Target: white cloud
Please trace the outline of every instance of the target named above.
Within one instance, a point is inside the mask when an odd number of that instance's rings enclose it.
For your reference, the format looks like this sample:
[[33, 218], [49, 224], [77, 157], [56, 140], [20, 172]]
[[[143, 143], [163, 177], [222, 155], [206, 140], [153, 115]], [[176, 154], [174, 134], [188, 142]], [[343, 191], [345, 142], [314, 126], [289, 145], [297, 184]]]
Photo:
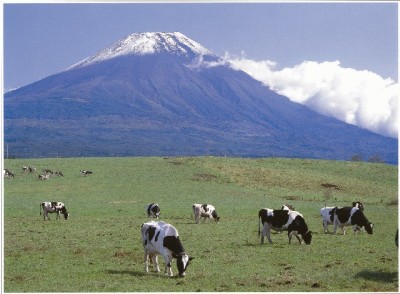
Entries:
[[389, 137], [398, 138], [398, 96], [400, 91], [399, 84], [389, 78], [385, 79], [370, 71], [364, 71], [341, 67], [339, 61], [329, 61], [320, 63], [312, 61], [306, 61], [291, 68], [276, 69], [276, 62], [270, 61], [256, 61], [248, 59], [244, 56], [238, 57], [231, 57], [227, 53], [225, 58], [229, 60], [232, 68], [244, 71], [276, 92], [287, 97], [291, 100], [305, 105], [317, 112], [326, 115]]
[[186, 65], [188, 68], [196, 70], [196, 69], [209, 68], [220, 66], [229, 65], [229, 63], [227, 59], [225, 58], [214, 60], [209, 60], [211, 61], [205, 60], [203, 55], [198, 55], [193, 61], [192, 63]]

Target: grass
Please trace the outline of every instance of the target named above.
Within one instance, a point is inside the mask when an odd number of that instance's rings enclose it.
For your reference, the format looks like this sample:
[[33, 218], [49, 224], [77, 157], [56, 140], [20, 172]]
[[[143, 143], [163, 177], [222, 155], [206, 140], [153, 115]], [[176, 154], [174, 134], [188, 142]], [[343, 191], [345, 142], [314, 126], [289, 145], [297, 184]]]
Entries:
[[[17, 174], [14, 179], [4, 179], [4, 292], [175, 292], [218, 291], [229, 292], [344, 291], [367, 292], [398, 291], [398, 253], [394, 241], [398, 215], [397, 188], [397, 167], [381, 164], [272, 158], [256, 159], [199, 157], [168, 158], [149, 157], [145, 158], [82, 158], [22, 159], [5, 160], [5, 167]], [[144, 273], [143, 250], [140, 239], [140, 225], [148, 220], [144, 210], [146, 203], [159, 202], [162, 220], [172, 224], [178, 229], [184, 246], [190, 256], [196, 257], [189, 267], [185, 278], [168, 277], [154, 272]], [[273, 244], [259, 245], [257, 214], [261, 207], [277, 208], [286, 203], [294, 205], [304, 216], [308, 225], [314, 234], [311, 246], [301, 246], [295, 242], [288, 246], [287, 234], [272, 233]], [[373, 236], [365, 233], [354, 235], [349, 228], [346, 235], [324, 234], [318, 210], [325, 205], [348, 205], [356, 199], [364, 203], [366, 217], [375, 224]], [[212, 222], [196, 225], [191, 217], [192, 203], [209, 203], [215, 205], [222, 221], [218, 224]], [[43, 201], [63, 201], [70, 213], [70, 219], [56, 221], [54, 215], [50, 215], [51, 221], [44, 221], [39, 214], [39, 204]], [[21, 165], [34, 165], [40, 171], [46, 168], [63, 171], [64, 177], [53, 177], [47, 181], [37, 181], [38, 174], [22, 174]], [[79, 169], [92, 169], [93, 175], [85, 177], [79, 175]], [[327, 183], [335, 185], [329, 192], [321, 185]], [[177, 271], [175, 263], [172, 270], [176, 276]], [[165, 266], [160, 258], [160, 269]]]

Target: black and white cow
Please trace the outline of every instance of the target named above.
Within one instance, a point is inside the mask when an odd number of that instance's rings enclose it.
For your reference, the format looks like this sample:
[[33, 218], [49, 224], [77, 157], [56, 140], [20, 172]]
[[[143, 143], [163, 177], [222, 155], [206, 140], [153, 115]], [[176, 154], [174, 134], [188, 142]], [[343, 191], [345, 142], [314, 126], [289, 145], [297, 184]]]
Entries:
[[58, 176], [62, 176], [63, 178], [63, 173], [60, 171], [52, 171], [52, 175]]
[[7, 169], [4, 169], [3, 172], [3, 178], [14, 178], [14, 173], [13, 173]]
[[320, 214], [322, 218], [322, 223], [324, 230], [325, 234], [327, 232], [329, 232], [328, 227], [328, 225], [333, 225], [334, 223], [334, 213], [337, 208], [338, 210], [338, 207], [324, 207], [320, 209]]
[[63, 178], [63, 175], [61, 171], [55, 171], [48, 169], [43, 169], [43, 173], [46, 174], [52, 175], [55, 176], [62, 176]]
[[32, 173], [36, 172], [36, 168], [35, 167], [27, 166], [22, 166], [22, 171], [25, 173]]
[[48, 180], [50, 177], [50, 175], [48, 174], [42, 174], [38, 176], [38, 180], [45, 181], [43, 180]]
[[203, 217], [203, 224], [207, 218], [209, 219], [213, 219], [218, 223], [220, 219], [220, 217], [218, 216], [214, 206], [209, 204], [195, 204], [191, 207], [193, 208], [193, 213], [197, 224], [199, 223], [200, 217]]
[[60, 218], [60, 214], [63, 214], [65, 219], [67, 220], [69, 215], [65, 206], [62, 202], [44, 202], [40, 204], [40, 214], [41, 216], [43, 210], [43, 216], [44, 220], [46, 220], [46, 216], [49, 221], [50, 219], [47, 213], [56, 213], [57, 215], [57, 217], [55, 218], [59, 219]]
[[148, 204], [145, 209], [147, 209], [146, 210], [148, 217], [154, 217], [158, 219], [160, 215], [160, 208], [158, 204], [156, 203], [150, 203], [152, 204]]
[[[324, 207], [320, 209], [320, 214], [322, 218], [322, 223], [324, 230], [325, 234], [327, 232], [329, 232], [328, 227], [328, 225], [333, 225], [334, 223], [334, 213], [336, 209], [340, 208], [342, 207]], [[364, 210], [363, 204], [361, 202], [357, 201], [356, 202], [352, 202], [352, 206], [358, 208], [362, 211]], [[343, 226], [342, 230], [345, 231], [345, 229]], [[358, 230], [361, 228], [357, 227], [356, 230]]]
[[334, 211], [334, 234], [336, 234], [337, 227], [341, 227], [343, 235], [345, 234], [344, 226], [353, 226], [354, 233], [360, 228], [364, 227], [368, 234], [373, 234], [372, 224], [368, 220], [360, 209], [356, 207], [344, 207], [342, 208], [336, 208]]
[[309, 231], [308, 227], [303, 217], [300, 213], [296, 211], [280, 210], [275, 210], [264, 208], [259, 211], [259, 226], [258, 233], [260, 236], [260, 227], [262, 222], [263, 228], [261, 238], [261, 244], [263, 244], [265, 236], [267, 236], [269, 242], [272, 243], [270, 236], [271, 229], [278, 231], [288, 231], [289, 245], [291, 242], [292, 237], [294, 234], [302, 245], [302, 239], [297, 235], [300, 235], [306, 244], [310, 244], [312, 237], [311, 231]]
[[158, 263], [158, 253], [162, 256], [165, 262], [165, 275], [173, 276], [171, 265], [172, 260], [175, 258], [177, 261], [177, 266], [180, 278], [181, 277], [185, 276], [185, 272], [190, 262], [194, 258], [188, 256], [180, 240], [178, 232], [175, 227], [167, 223], [160, 221], [151, 221], [141, 225], [141, 235], [144, 249], [145, 267], [145, 271], [149, 272], [148, 266], [149, 258], [152, 262], [155, 270], [158, 272], [160, 271]]
[[80, 175], [83, 176], [89, 175], [93, 173], [92, 171], [86, 170], [80, 170]]

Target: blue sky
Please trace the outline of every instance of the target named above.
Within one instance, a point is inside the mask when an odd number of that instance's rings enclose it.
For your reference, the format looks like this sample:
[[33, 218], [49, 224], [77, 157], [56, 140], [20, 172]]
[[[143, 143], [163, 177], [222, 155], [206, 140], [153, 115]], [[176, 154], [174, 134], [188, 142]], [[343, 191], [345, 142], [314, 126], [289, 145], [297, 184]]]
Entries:
[[59, 4], [21, 3], [17, 4], [7, 3], [3, 4], [4, 32], [4, 82], [3, 86], [5, 91], [20, 87], [61, 71], [134, 32], [166, 32], [179, 31], [218, 55], [223, 56], [236, 70], [243, 70], [276, 92], [297, 103], [302, 103], [315, 111], [386, 136], [398, 138], [398, 95], [400, 88], [398, 81], [398, 4], [394, 2], [379, 2], [281, 3], [275, 1], [260, 3], [133, 3], [67, 3]]
[[362, 70], [370, 70], [385, 78], [390, 77], [397, 81], [397, 3], [391, 3], [223, 3], [159, 4], [155, 3], [143, 4], [136, 3], [114, 4], [101, 3], [75, 4], [15, 4], [7, 3], [3, 5], [4, 21], [4, 86], [6, 90], [22, 86], [58, 72], [75, 63], [93, 54], [121, 38], [134, 32], [151, 31], [179, 31], [198, 42], [218, 55], [222, 55], [227, 52], [232, 55], [240, 55], [242, 51], [249, 58], [256, 60], [274, 60], [280, 67], [293, 66], [307, 60], [320, 62], [340, 60], [342, 66]]

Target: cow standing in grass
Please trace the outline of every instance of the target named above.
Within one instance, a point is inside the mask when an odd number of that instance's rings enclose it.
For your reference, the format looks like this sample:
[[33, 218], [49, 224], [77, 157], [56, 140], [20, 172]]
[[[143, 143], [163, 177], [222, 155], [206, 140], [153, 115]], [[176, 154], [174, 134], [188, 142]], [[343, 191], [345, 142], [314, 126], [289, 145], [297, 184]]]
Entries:
[[195, 204], [191, 207], [193, 208], [193, 213], [197, 224], [199, 223], [200, 217], [203, 217], [203, 224], [207, 218], [209, 219], [213, 219], [218, 223], [220, 218], [217, 214], [217, 213], [214, 206], [209, 204]]
[[156, 203], [151, 203], [146, 206], [146, 210], [148, 217], [153, 217], [158, 219], [160, 215], [160, 208], [158, 204]]
[[[297, 238], [301, 245], [303, 239], [306, 244], [310, 244], [312, 237], [311, 231], [309, 231], [308, 227], [303, 217], [300, 213], [296, 211], [286, 210], [275, 210], [264, 208], [259, 211], [259, 226], [258, 233], [260, 236], [261, 226], [262, 223], [263, 228], [261, 236], [261, 244], [263, 244], [265, 236], [267, 237], [268, 241], [272, 244], [270, 236], [271, 229], [278, 231], [288, 231], [289, 245], [293, 235]], [[299, 237], [299, 234], [302, 238]]]
[[[342, 207], [324, 207], [320, 209], [320, 214], [322, 218], [322, 223], [324, 230], [325, 233], [329, 232], [328, 227], [328, 225], [333, 225], [334, 223], [334, 214], [337, 208], [338, 209]], [[364, 209], [363, 205], [361, 202], [357, 201], [352, 203], [352, 206], [357, 208], [361, 210], [362, 212]], [[360, 230], [360, 228], [355, 226], [355, 230]], [[345, 227], [342, 227], [342, 230], [345, 231]]]
[[7, 169], [4, 169], [3, 172], [3, 178], [14, 178], [14, 173], [13, 173]]
[[25, 173], [32, 173], [36, 172], [36, 168], [35, 167], [27, 166], [22, 166], [22, 171]]
[[169, 276], [173, 276], [171, 265], [173, 259], [177, 259], [177, 266], [180, 278], [184, 276], [190, 261], [194, 258], [187, 255], [180, 240], [178, 232], [175, 227], [167, 223], [160, 221], [151, 221], [141, 225], [141, 235], [145, 256], [145, 271], [149, 272], [148, 265], [149, 259], [151, 259], [155, 269], [158, 273], [160, 271], [158, 263], [158, 253], [162, 256], [165, 262], [165, 274]]
[[334, 214], [334, 233], [335, 235], [338, 227], [340, 227], [344, 236], [345, 234], [344, 226], [353, 226], [354, 233], [360, 228], [364, 227], [368, 234], [373, 234], [372, 224], [368, 220], [360, 209], [356, 207], [344, 207], [335, 209]]
[[45, 181], [43, 180], [48, 180], [50, 177], [50, 175], [48, 174], [42, 174], [38, 176], [38, 180]]
[[40, 214], [41, 216], [43, 210], [43, 216], [44, 220], [46, 220], [46, 216], [49, 221], [50, 219], [47, 213], [55, 213], [57, 214], [56, 218], [59, 219], [61, 214], [63, 214], [66, 221], [68, 218], [69, 214], [63, 202], [44, 202], [40, 204]]
[[80, 170], [80, 175], [83, 176], [91, 175], [93, 172], [88, 170]]

